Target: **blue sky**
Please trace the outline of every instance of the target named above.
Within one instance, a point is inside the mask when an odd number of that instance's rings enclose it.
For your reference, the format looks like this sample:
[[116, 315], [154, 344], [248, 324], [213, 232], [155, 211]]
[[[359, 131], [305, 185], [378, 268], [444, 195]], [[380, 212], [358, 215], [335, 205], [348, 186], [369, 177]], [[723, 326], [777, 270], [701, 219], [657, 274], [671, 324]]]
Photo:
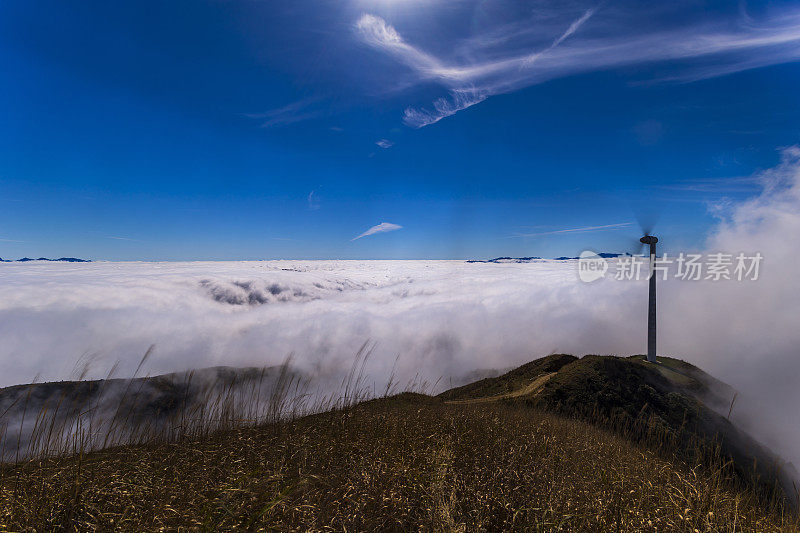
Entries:
[[71, 256], [117, 260], [317, 258], [451, 258], [573, 255], [586, 248], [623, 252], [638, 233], [637, 216], [656, 204], [659, 234], [669, 250], [699, 246], [715, 221], [709, 208], [755, 194], [758, 188], [750, 176], [779, 162], [779, 149], [800, 143], [800, 5], [795, 2], [555, 2], [437, 0], [57, 2], [5, 0], [0, 11], [0, 257]]

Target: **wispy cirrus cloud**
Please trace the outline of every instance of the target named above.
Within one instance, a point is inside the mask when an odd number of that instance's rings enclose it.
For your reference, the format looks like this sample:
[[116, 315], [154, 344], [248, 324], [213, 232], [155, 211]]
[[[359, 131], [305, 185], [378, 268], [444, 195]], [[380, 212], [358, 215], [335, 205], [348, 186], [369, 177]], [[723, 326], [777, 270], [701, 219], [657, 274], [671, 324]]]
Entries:
[[662, 189], [675, 191], [701, 193], [711, 193], [716, 195], [729, 194], [752, 194], [758, 191], [762, 185], [760, 181], [757, 177], [749, 176], [742, 176], [738, 177], [716, 178], [704, 178], [680, 181], [673, 184], [661, 186]]
[[447, 90], [447, 95], [435, 100], [430, 108], [411, 106], [405, 110], [403, 121], [409, 126], [418, 128], [433, 124], [498, 94], [511, 92], [550, 80], [570, 75], [613, 68], [670, 62], [667, 73], [649, 77], [651, 82], [690, 82], [746, 70], [800, 59], [800, 9], [794, 8], [770, 11], [768, 17], [757, 20], [740, 12], [732, 17], [688, 23], [660, 24], [656, 29], [636, 22], [646, 15], [636, 3], [625, 8], [598, 8], [592, 5], [579, 11], [569, 7], [536, 14], [532, 19], [505, 25], [490, 25], [440, 48], [454, 51], [448, 54], [436, 54], [425, 50], [424, 46], [408, 42], [395, 27], [379, 16], [365, 12], [355, 23], [355, 31], [363, 43], [390, 56], [410, 70], [411, 79], [396, 80], [399, 85], [435, 82]]
[[403, 228], [403, 226], [396, 224], [383, 222], [370, 228], [363, 233], [350, 240], [354, 241], [364, 237], [380, 233], [395, 231]]
[[558, 234], [581, 233], [616, 230], [632, 226], [634, 224], [629, 222], [627, 223], [620, 223], [572, 228], [561, 229], [549, 231], [530, 233], [518, 233], [511, 236], [512, 237], [530, 237], [552, 235]]
[[320, 210], [320, 204], [318, 196], [316, 193], [316, 189], [311, 190], [307, 197], [307, 204], [309, 210]]
[[393, 141], [385, 139], [381, 139], [377, 141], [376, 140], [375, 144], [380, 147], [384, 149], [387, 149], [391, 147], [395, 144]]
[[245, 117], [259, 121], [261, 127], [267, 128], [288, 125], [299, 122], [318, 117], [322, 115], [322, 110], [314, 107], [320, 102], [320, 98], [305, 98], [280, 107], [259, 113], [242, 113]]
[[105, 236], [105, 238], [115, 240], [125, 241], [138, 242], [142, 242], [137, 239], [121, 236]]
[[433, 104], [433, 109], [428, 109], [408, 107], [404, 112], [403, 121], [406, 125], [416, 128], [420, 128], [429, 125], [433, 124], [462, 110], [466, 109], [483, 101], [488, 98], [489, 94], [475, 89], [455, 89], [450, 92], [450, 96], [437, 99]]

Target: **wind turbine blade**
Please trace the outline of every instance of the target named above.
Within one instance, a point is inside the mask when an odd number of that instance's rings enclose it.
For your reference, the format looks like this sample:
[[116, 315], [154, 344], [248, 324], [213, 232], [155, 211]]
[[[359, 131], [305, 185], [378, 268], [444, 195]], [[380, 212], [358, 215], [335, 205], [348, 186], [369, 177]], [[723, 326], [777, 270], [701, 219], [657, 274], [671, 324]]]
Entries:
[[639, 255], [643, 253], [644, 248], [646, 245], [640, 242], [641, 241], [637, 238], [631, 240], [628, 248], [628, 252], [632, 255]]
[[651, 235], [660, 216], [660, 209], [650, 209], [646, 211], [641, 209], [636, 211], [636, 218], [641, 230], [642, 230], [643, 235]]
[[651, 191], [640, 190], [640, 195], [635, 198], [630, 196], [629, 200], [631, 209], [644, 235], [650, 235], [654, 230], [664, 209], [665, 203], [662, 199], [654, 196]]

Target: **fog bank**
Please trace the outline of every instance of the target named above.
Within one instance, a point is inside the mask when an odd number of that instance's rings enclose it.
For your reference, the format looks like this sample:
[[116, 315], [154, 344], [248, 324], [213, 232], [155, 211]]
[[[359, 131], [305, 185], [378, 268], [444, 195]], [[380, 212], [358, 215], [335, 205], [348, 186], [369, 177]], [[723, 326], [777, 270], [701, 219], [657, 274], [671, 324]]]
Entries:
[[[150, 375], [213, 366], [272, 366], [294, 353], [293, 362], [301, 372], [333, 378], [348, 370], [359, 347], [368, 339], [377, 343], [366, 370], [379, 391], [392, 370], [399, 381], [443, 379], [441, 389], [452, 376], [462, 376], [478, 369], [505, 368], [554, 352], [628, 355], [646, 350], [646, 281], [603, 280], [590, 283], [579, 282], [575, 261], [544, 261], [521, 264], [466, 263], [457, 261], [271, 261], [267, 262], [123, 263], [58, 264], [52, 263], [0, 263], [0, 386], [74, 377], [76, 361], [89, 362], [89, 378], [103, 377], [117, 360], [120, 376], [130, 375], [149, 345], [157, 345], [144, 370]], [[800, 389], [796, 385], [800, 376], [800, 285], [794, 273], [800, 227], [800, 149], [786, 149], [780, 165], [759, 175], [764, 191], [752, 200], [726, 208], [707, 245], [707, 252], [760, 253], [765, 256], [758, 281], [659, 281], [659, 353], [688, 360], [743, 392], [733, 412], [763, 442], [800, 465]]]

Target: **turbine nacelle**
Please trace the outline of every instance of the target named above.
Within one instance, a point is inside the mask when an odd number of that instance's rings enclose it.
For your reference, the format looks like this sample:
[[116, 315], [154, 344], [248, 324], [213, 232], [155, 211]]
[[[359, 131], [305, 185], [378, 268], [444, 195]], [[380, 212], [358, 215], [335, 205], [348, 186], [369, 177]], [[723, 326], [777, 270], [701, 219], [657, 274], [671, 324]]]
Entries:
[[645, 237], [640, 238], [640, 242], [644, 244], [649, 245], [655, 244], [658, 242], [658, 238], [654, 236], [648, 235], [643, 236]]

